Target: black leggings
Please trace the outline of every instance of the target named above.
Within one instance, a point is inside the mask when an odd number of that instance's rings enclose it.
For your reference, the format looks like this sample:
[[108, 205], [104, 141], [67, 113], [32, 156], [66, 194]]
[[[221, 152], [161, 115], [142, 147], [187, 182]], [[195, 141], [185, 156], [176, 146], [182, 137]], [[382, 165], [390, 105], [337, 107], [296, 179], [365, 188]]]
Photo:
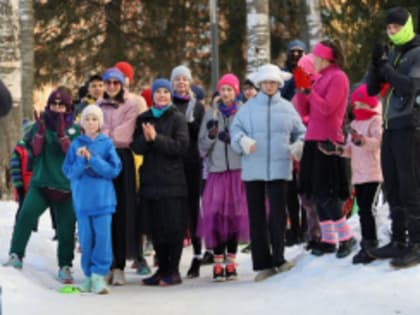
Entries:
[[381, 185], [377, 182], [368, 183], [358, 184], [355, 185], [356, 195], [357, 204], [359, 208], [359, 216], [361, 228], [362, 239], [367, 240], [377, 240], [376, 226], [375, 219], [373, 213], [373, 206], [379, 190]]
[[226, 250], [227, 250], [227, 253], [232, 254], [237, 254], [238, 242], [236, 239], [231, 239], [225, 243], [221, 244], [214, 248], [214, 255], [224, 255]]

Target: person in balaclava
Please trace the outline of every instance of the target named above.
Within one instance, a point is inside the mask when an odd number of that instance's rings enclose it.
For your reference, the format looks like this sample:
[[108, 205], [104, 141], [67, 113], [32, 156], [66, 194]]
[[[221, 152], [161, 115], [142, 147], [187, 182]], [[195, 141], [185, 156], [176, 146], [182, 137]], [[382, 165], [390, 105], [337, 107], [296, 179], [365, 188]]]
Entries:
[[[300, 58], [304, 55], [306, 51], [306, 47], [305, 43], [300, 40], [293, 40], [288, 44], [287, 51], [287, 58], [285, 67], [281, 70], [292, 73], [296, 66]], [[293, 97], [295, 93], [295, 82], [293, 77], [285, 82], [284, 87], [281, 88], [281, 96], [285, 98], [290, 101]]]
[[372, 59], [367, 78], [368, 91], [369, 95], [376, 95], [382, 90], [388, 88], [383, 101], [384, 105], [383, 113], [384, 127], [381, 150], [381, 163], [391, 216], [391, 227], [392, 231], [390, 243], [369, 252], [373, 258], [391, 258], [391, 265], [397, 268], [413, 266], [420, 263], [420, 208], [418, 167], [416, 163], [420, 156], [420, 136], [419, 132], [420, 122], [420, 36], [415, 34], [412, 17], [406, 9], [401, 7], [395, 7], [388, 11], [385, 19], [386, 31], [392, 45], [388, 54], [386, 48], [380, 43], [375, 44], [372, 54]]

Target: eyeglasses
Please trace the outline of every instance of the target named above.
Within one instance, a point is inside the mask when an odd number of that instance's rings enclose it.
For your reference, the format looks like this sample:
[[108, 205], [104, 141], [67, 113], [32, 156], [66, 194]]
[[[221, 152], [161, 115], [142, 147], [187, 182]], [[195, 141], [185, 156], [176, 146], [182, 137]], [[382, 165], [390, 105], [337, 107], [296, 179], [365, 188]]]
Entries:
[[114, 80], [109, 80], [105, 81], [105, 84], [110, 85], [116, 85], [121, 84], [120, 81]]

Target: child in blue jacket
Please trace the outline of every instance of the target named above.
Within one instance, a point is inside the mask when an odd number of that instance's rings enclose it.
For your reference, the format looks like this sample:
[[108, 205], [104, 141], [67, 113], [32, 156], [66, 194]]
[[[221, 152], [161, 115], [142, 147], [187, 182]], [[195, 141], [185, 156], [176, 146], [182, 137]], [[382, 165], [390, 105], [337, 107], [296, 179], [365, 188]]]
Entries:
[[72, 142], [63, 164], [63, 172], [70, 179], [74, 207], [77, 219], [79, 240], [81, 247], [81, 265], [86, 278], [78, 288], [83, 292], [92, 292], [100, 294], [105, 294], [109, 292], [105, 282], [104, 277], [109, 271], [112, 262], [111, 231], [111, 225], [112, 215], [115, 211], [116, 203], [116, 198], [112, 180], [121, 172], [121, 163], [111, 139], [100, 132], [103, 122], [103, 112], [97, 105], [88, 105], [81, 114], [81, 125], [85, 132]]

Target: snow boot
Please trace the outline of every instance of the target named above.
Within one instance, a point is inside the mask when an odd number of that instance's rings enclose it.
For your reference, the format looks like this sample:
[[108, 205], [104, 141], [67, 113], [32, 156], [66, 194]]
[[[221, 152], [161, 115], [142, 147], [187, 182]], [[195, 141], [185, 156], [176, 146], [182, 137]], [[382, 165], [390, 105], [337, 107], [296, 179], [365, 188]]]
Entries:
[[161, 276], [161, 275], [158, 269], [153, 275], [142, 280], [142, 284], [146, 286], [158, 286], [160, 282]]
[[338, 258], [344, 258], [348, 256], [351, 252], [353, 248], [356, 244], [356, 241], [354, 237], [351, 237], [351, 238], [345, 241], [340, 241], [339, 243], [339, 247], [337, 251], [336, 256]]
[[315, 256], [321, 256], [328, 253], [334, 253], [336, 250], [336, 244], [333, 244], [324, 242], [320, 242], [316, 244], [315, 243], [311, 251], [311, 254]]
[[191, 265], [187, 273], [187, 278], [195, 278], [199, 277], [200, 273], [200, 271], [201, 259], [197, 258], [193, 258]]
[[22, 259], [19, 258], [17, 254], [13, 253], [11, 253], [9, 257], [8, 261], [7, 261], [2, 265], [6, 267], [10, 266], [20, 270], [23, 266]]
[[223, 282], [225, 279], [225, 271], [222, 265], [220, 264], [215, 264], [213, 267], [213, 281], [216, 282]]
[[164, 277], [161, 277], [159, 284], [161, 286], [165, 286], [163, 287], [169, 286], [178, 285], [182, 283], [182, 280], [180, 275], [178, 271]]
[[91, 291], [97, 294], [108, 294], [109, 292], [109, 290], [107, 286], [105, 281], [104, 276], [97, 274], [92, 274], [91, 281]]
[[393, 258], [390, 263], [392, 267], [399, 268], [406, 268], [414, 266], [418, 264], [420, 264], [420, 243], [411, 243], [407, 248], [403, 255], [399, 256]]
[[369, 257], [368, 251], [376, 248], [378, 244], [377, 240], [362, 240], [361, 243], [361, 248], [359, 252], [354, 256], [353, 255], [352, 263], [355, 264], [367, 264], [375, 260], [375, 259], [370, 256]]
[[117, 286], [122, 286], [126, 284], [126, 281], [124, 271], [120, 269], [115, 269], [113, 270], [112, 285]]
[[386, 259], [399, 257], [403, 255], [406, 251], [407, 249], [407, 244], [403, 242], [393, 241], [391, 241], [391, 242], [381, 247], [376, 248], [368, 250], [368, 254], [373, 258], [380, 259]]
[[237, 280], [238, 276], [236, 268], [234, 263], [229, 263], [231, 264], [227, 264], [225, 270], [225, 276], [227, 281], [236, 280]]

